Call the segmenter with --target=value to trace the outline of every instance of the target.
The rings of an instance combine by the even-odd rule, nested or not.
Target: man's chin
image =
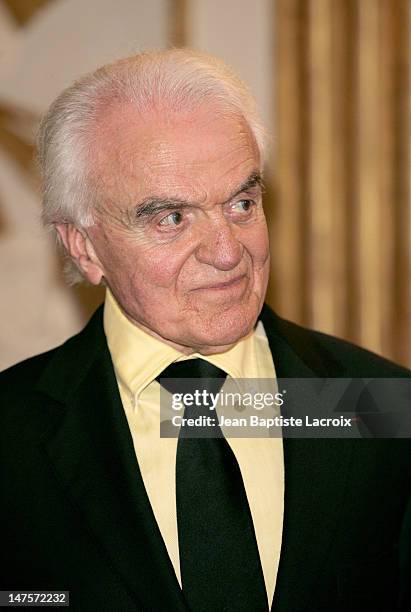
[[[219,316],[215,316],[210,320],[205,317],[197,329],[193,331],[193,339],[196,345],[195,350],[200,353],[205,354],[224,352],[251,333],[253,329],[259,314],[258,309],[251,309],[246,312],[234,309]]]

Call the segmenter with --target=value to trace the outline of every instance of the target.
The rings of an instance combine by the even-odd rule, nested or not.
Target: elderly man
[[[80,80],[58,97],[41,123],[38,154],[44,174],[44,222],[55,230],[68,256],[71,278],[107,286],[106,302],[82,332],[58,348],[13,367],[1,375],[2,491],[2,590],[68,590],[73,610],[279,611],[384,610],[408,609],[409,580],[399,572],[400,552],[403,569],[410,560],[403,522],[411,484],[410,443],[406,440],[307,440],[272,438],[226,439],[220,435],[195,439],[159,437],[160,382],[165,379],[210,378],[224,383],[225,378],[273,379],[280,377],[405,377],[409,372],[357,347],[282,320],[263,304],[269,275],[269,244],[262,202],[263,130],[252,100],[244,85],[220,61],[184,49],[138,55],[104,67]]]

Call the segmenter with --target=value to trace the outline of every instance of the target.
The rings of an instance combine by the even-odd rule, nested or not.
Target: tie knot
[[[197,358],[173,363],[163,370],[155,379],[166,389],[172,393],[192,393],[195,389],[203,390],[205,389],[211,392],[217,393],[223,385],[226,377],[226,372],[218,367],[203,359]]]

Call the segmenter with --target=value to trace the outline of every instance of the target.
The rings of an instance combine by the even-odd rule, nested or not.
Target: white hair
[[[45,226],[52,229],[59,223],[71,223],[80,228],[93,225],[93,210],[99,202],[98,182],[93,175],[93,170],[89,155],[97,127],[97,120],[110,105],[132,104],[138,114],[143,115],[156,108],[166,111],[182,112],[196,109],[205,104],[215,104],[222,113],[236,114],[243,117],[255,138],[263,164],[265,145],[265,134],[254,99],[245,84],[220,59],[188,49],[170,49],[165,51],[142,53],[107,65],[83,77],[61,93],[49,108],[40,125],[37,143],[37,152],[43,180],[43,203],[42,216]],[[68,280],[76,282],[82,279],[78,269],[71,264],[66,270]]]

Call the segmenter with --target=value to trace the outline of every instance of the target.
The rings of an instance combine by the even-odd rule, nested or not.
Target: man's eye
[[[232,208],[235,212],[244,213],[244,212],[248,212],[251,208],[253,204],[253,201],[248,199],[244,199],[235,203]]]
[[[181,223],[183,219],[183,215],[180,212],[176,211],[169,214],[165,217],[160,220],[159,225],[164,226],[177,226]]]

